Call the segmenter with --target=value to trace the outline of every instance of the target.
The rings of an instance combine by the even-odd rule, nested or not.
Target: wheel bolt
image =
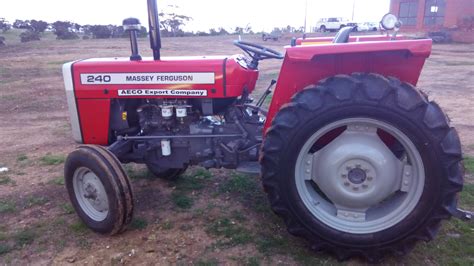
[[[353,187],[354,192],[355,191],[358,191],[359,189],[359,187]]]
[[[356,164],[356,168],[361,168],[361,164]]]
[[[310,173],[310,170],[308,169],[307,168],[306,173]]]
[[[341,177],[343,178],[347,178],[347,175],[346,174],[342,174]]]
[[[373,179],[374,178],[370,176],[368,177],[367,178],[368,181],[372,181]]]
[[[364,184],[361,186],[365,189],[369,188],[368,187],[368,185]]]
[[[345,182],[344,184],[345,186],[349,186],[351,184],[349,182]]]

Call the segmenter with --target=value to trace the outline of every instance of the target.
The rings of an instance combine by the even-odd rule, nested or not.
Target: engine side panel
[[[392,76],[409,83],[416,85],[426,58],[430,55],[432,44],[431,40],[399,40],[395,41],[370,41],[343,43],[337,44],[304,45],[292,47],[288,47],[277,84],[267,117],[265,125],[265,130],[271,126],[272,119],[283,105],[291,101],[291,97],[299,91],[326,78],[340,74],[351,74],[356,72],[377,73],[387,77]]]
[[[68,63],[63,66],[63,71],[74,138],[79,143],[107,145],[109,138],[109,128],[111,99],[163,98],[180,99],[231,99],[242,95],[245,89],[249,93],[254,90],[259,71],[247,69],[243,59],[239,55],[230,57],[219,56],[207,57],[187,57],[167,58],[157,61],[146,59],[139,61],[131,61],[127,58],[115,58],[91,59]]]

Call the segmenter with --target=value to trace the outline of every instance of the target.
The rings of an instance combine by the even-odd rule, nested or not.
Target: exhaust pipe
[[[150,45],[153,52],[153,56],[154,60],[160,60],[161,38],[160,33],[159,20],[157,4],[156,0],[147,0],[148,9],[149,25]]]

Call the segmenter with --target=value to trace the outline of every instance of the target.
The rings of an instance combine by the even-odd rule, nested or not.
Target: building
[[[472,29],[474,18],[474,0],[391,0],[390,9],[390,13],[397,15],[403,24],[402,31],[423,32],[429,32],[447,30],[451,32],[454,40],[461,41],[474,42],[474,33]],[[469,30],[469,34],[465,33]]]

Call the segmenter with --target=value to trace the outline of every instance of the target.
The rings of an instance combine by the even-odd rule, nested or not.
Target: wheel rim
[[[298,154],[295,170],[295,179],[298,193],[303,203],[313,216],[328,226],[343,232],[358,234],[374,233],[394,226],[410,214],[416,206],[423,192],[425,175],[423,163],[420,154],[411,140],[400,130],[383,121],[366,118],[350,118],[331,123],[314,133],[305,143]],[[381,132],[388,133],[393,142],[392,150],[383,142],[380,136]],[[321,147],[317,147],[320,140],[335,132],[339,132],[337,136]],[[394,151],[393,145],[399,147]]]
[[[101,181],[94,172],[89,169],[85,167],[80,167],[74,172],[73,179],[73,186],[75,195],[78,202],[83,212],[90,218],[95,221],[99,222],[105,220],[108,214],[109,208],[108,198],[104,186]]]

